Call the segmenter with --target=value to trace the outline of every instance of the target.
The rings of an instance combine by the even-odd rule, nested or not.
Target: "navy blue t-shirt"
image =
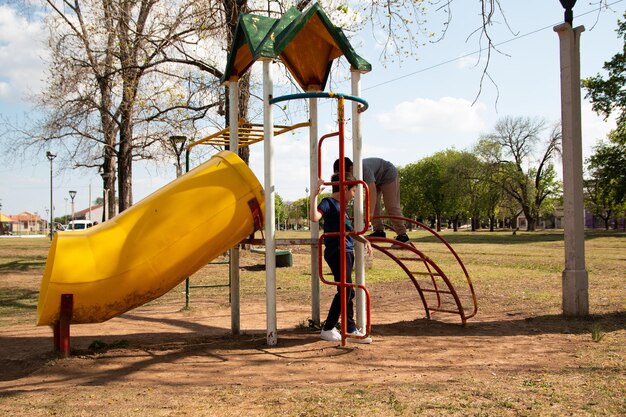
[[[318,205],[317,209],[322,213],[324,221],[323,229],[325,233],[335,232],[339,232],[340,228],[340,202],[330,197],[325,197]],[[325,236],[324,239],[325,250],[326,254],[332,254],[339,251],[340,237],[338,236]],[[346,238],[346,252],[354,252],[354,247],[353,238],[349,234]],[[353,229],[351,221],[346,211],[344,215],[346,227],[346,232],[352,231]]]

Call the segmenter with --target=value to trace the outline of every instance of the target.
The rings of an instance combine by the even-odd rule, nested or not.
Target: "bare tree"
[[[209,8],[215,6],[209,2],[178,2],[171,3],[157,0],[65,0],[60,8],[54,0],[46,0],[47,4],[54,12],[49,19],[50,47],[53,52],[47,89],[41,96],[41,107],[48,110],[39,139],[47,141],[59,140],[70,153],[73,166],[96,167],[100,169],[109,201],[114,201],[117,178],[119,212],[132,205],[132,160],[154,158],[174,127],[187,126],[204,118],[208,110],[224,103],[216,89],[217,81],[222,74],[212,62],[218,62],[217,57],[199,58],[200,53],[209,51],[199,45],[209,32],[219,30],[219,25]],[[115,208],[110,206],[109,217],[115,213]]]
[[[559,188],[554,167],[551,161],[560,152],[561,130],[559,125],[553,126],[549,131],[542,150],[537,151],[538,144],[542,141],[541,135],[547,128],[546,122],[525,117],[504,117],[497,122],[493,133],[483,139],[495,144],[494,149],[501,149],[502,157],[497,161],[500,167],[505,192],[518,203],[527,220],[527,231],[534,231],[536,227],[536,222],[546,198],[558,192]]]

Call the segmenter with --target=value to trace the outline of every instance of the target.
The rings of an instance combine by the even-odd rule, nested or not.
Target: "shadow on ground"
[[[231,336],[228,329],[203,325],[181,320],[166,320],[126,314],[123,318],[146,323],[146,327],[155,322],[175,326],[190,331],[186,333],[170,332],[138,333],[99,337],[94,344],[95,337],[76,336],[71,339],[72,355],[96,359],[105,354],[108,361],[117,357],[135,358],[131,365],[108,370],[101,376],[106,380],[116,380],[160,363],[174,363],[182,359],[195,356],[208,357],[214,361],[229,361],[224,352],[229,356],[238,355],[237,351],[252,350],[279,357],[284,349],[297,347],[310,350],[312,355],[328,346],[307,346],[319,342],[318,330],[300,329],[280,329],[279,346],[270,347],[266,345],[265,333],[259,331],[236,336]],[[412,320],[372,326],[372,334],[389,337],[400,336],[407,337],[441,337],[448,338],[473,336],[500,337],[523,335],[558,334],[591,334],[591,325],[597,322],[605,333],[626,329],[626,312],[616,312],[583,318],[569,318],[558,315],[550,315],[490,321],[470,321],[466,327],[456,324],[424,319]],[[53,343],[51,333],[49,337],[0,337],[0,367],[3,371],[0,375],[0,381],[15,381],[32,374],[47,366],[57,358],[52,350]],[[325,351],[325,355],[346,355],[352,352],[351,347],[329,352]],[[95,345],[100,348],[94,350],[87,347]],[[74,375],[69,371],[68,378]]]

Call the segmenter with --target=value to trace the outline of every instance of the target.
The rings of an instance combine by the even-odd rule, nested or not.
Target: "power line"
[[[482,48],[477,50],[455,58],[450,59],[410,73],[385,81],[366,88],[363,88],[362,91],[366,91],[398,81],[442,66],[480,53],[489,49],[490,48]],[[556,23],[543,27],[509,39],[493,45],[492,48],[494,48],[529,36],[545,30],[550,29],[563,22],[556,22]],[[608,8],[625,0],[618,0],[614,2],[586,12],[576,16],[576,19],[598,11],[604,8]]]
[[[368,87],[362,88],[362,91],[367,91],[407,78],[445,65],[480,53],[488,49],[489,48],[482,48],[472,52],[468,53],[461,56],[443,61],[425,68],[376,84]],[[494,48],[535,34],[539,32],[553,28],[554,26],[563,23],[559,21],[550,25],[540,28],[531,31],[511,38],[493,45]],[[624,1],[625,0],[617,0],[604,6],[600,6],[596,8],[575,16],[576,19],[599,11],[604,8],[608,8]],[[332,99],[319,99],[319,105],[324,105],[333,101]],[[292,113],[292,117],[301,114],[305,114],[305,110],[297,110]]]

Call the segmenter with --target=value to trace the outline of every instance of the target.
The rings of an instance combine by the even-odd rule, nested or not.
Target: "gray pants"
[[[382,216],[382,211],[381,196],[384,203],[387,215],[392,216],[398,216],[403,217],[402,211],[400,205],[400,184],[399,179],[397,176],[394,181],[381,186],[376,186],[375,189],[370,189],[370,207],[372,217]],[[391,223],[394,230],[399,236],[406,233],[405,223],[400,220],[392,219]],[[372,226],[374,230],[384,230],[382,219],[371,219]]]

